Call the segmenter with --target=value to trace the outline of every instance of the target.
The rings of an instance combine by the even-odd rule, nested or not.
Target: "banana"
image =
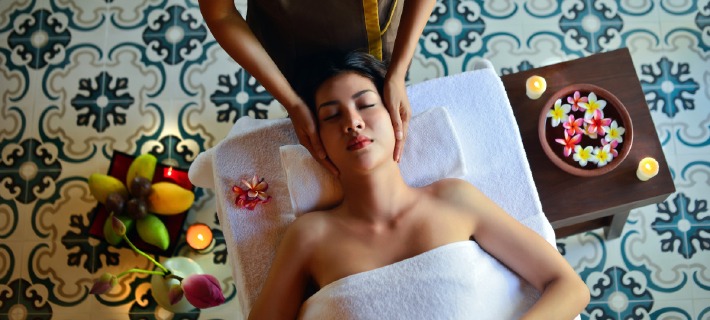
[[[173,215],[181,213],[189,209],[192,205],[194,201],[194,194],[189,190],[183,188],[176,184],[168,182],[159,182],[152,185],[150,194],[148,197],[148,208],[150,212],[166,215]]]
[[[131,185],[133,180],[136,176],[140,176],[152,181],[154,173],[156,168],[157,162],[157,158],[151,154],[142,154],[135,158],[129,167],[126,178],[126,184],[129,190],[131,190]]]
[[[88,182],[91,194],[96,198],[96,200],[105,205],[107,196],[113,192],[117,192],[121,194],[124,198],[128,198],[128,191],[125,186],[121,181],[114,177],[107,175],[98,173],[94,173],[89,176]]]
[[[166,250],[169,246],[170,242],[168,230],[162,221],[154,214],[149,214],[142,218],[137,220],[137,232],[142,240],[163,250]]]
[[[112,245],[116,246],[122,242],[123,237],[116,235],[114,231],[113,231],[111,215],[109,215],[104,224],[103,229],[104,236],[107,242]],[[130,218],[123,215],[116,216],[123,222],[126,227],[126,233],[130,232],[133,225],[134,220]]]

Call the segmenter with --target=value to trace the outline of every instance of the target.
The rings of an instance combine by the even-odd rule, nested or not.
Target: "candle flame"
[[[172,174],[173,168],[171,167],[170,166],[167,172],[167,176],[171,176]]]
[[[203,242],[204,238],[202,234],[198,234],[197,237],[201,242],[202,240]]]

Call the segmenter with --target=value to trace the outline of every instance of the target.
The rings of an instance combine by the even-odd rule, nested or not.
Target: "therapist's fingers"
[[[304,132],[307,137],[308,142],[309,146],[305,146],[318,163],[319,163],[329,171],[336,177],[339,175],[339,172],[335,166],[329,158],[328,158],[319,136],[316,130],[311,131],[313,132]]]
[[[394,155],[395,161],[399,162],[403,153],[405,144],[408,134],[408,129],[409,121],[411,117],[411,111],[409,106],[409,102],[406,96],[402,100],[398,109],[399,120],[401,131],[401,138],[397,138],[395,145]]]

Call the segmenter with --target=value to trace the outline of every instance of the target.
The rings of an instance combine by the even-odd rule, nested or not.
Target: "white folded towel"
[[[433,319],[474,319],[481,320],[518,319],[539,298],[539,293],[485,252],[474,241],[462,241],[444,245],[408,259],[383,267],[345,277],[327,285],[308,299],[302,306],[300,313],[300,319],[337,319],[341,320],[356,319]]]
[[[411,186],[418,187],[425,186],[443,178],[459,178],[467,174],[459,140],[455,133],[449,116],[445,108],[433,108],[411,118],[409,130],[410,134],[407,140],[400,164],[401,172],[405,182]],[[287,177],[292,206],[297,216],[314,210],[330,208],[342,201],[342,189],[336,177],[331,174],[312,157],[305,147],[299,144],[280,147],[281,162]]]

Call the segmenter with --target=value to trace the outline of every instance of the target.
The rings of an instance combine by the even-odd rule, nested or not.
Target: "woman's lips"
[[[373,140],[365,136],[357,136],[349,141],[348,143],[347,150],[352,151],[361,149],[365,147],[373,142]]]

